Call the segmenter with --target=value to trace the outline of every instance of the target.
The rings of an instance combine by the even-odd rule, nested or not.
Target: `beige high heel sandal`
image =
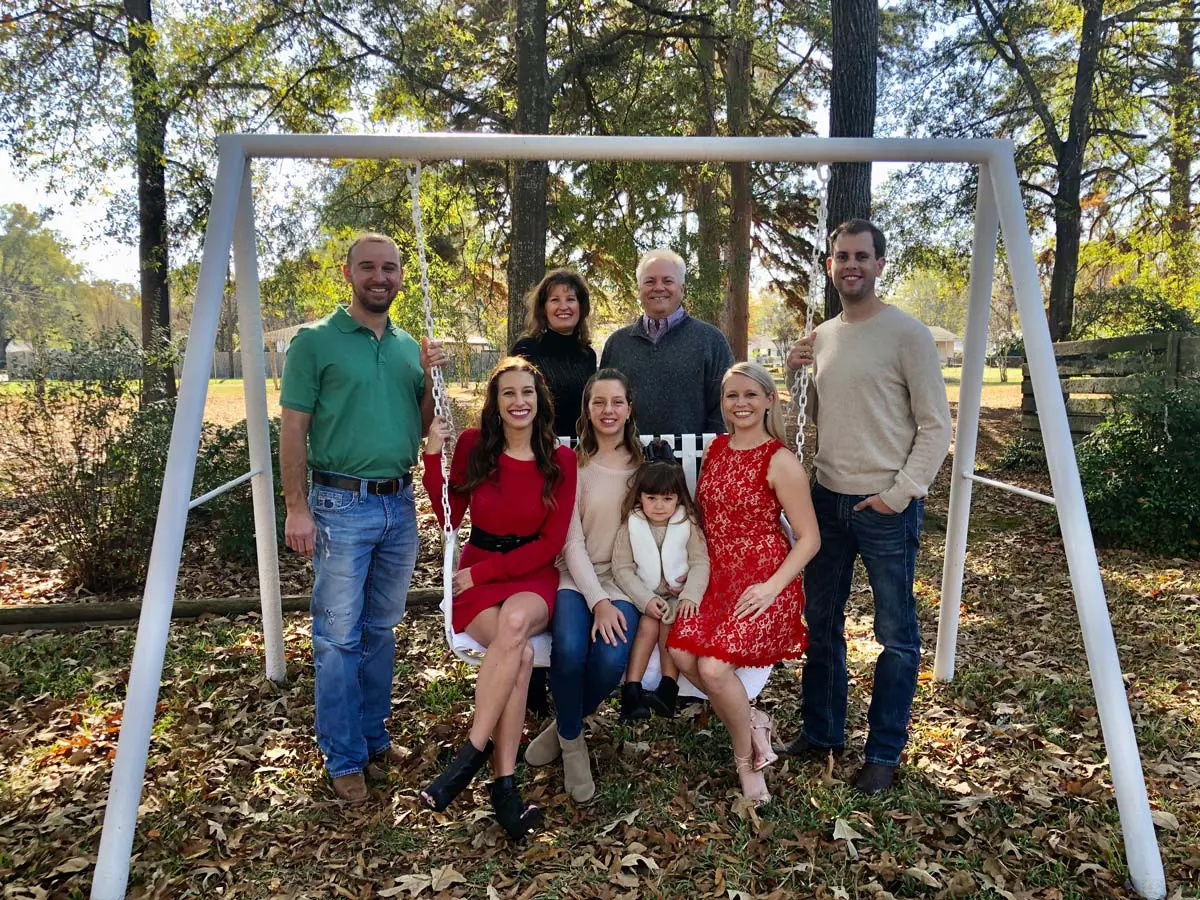
[[[767,788],[764,777],[760,775],[759,770],[754,768],[752,756],[741,757],[735,754],[734,756],[736,769],[740,781],[743,796],[754,803],[756,808],[760,808],[771,802],[772,796]],[[745,777],[756,776],[763,777],[763,785],[761,791],[747,790]]]
[[[751,707],[750,714],[751,733],[753,750],[753,771],[760,771],[778,760],[778,756],[772,747],[772,739],[773,723],[771,717],[756,707]]]

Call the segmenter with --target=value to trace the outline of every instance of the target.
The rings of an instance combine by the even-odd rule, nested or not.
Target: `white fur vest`
[[[635,509],[628,518],[627,524],[630,541],[639,579],[652,591],[657,592],[664,578],[670,585],[688,572],[688,557],[687,548],[691,533],[692,525],[685,509],[681,504],[676,510],[666,528],[666,532],[661,548],[657,544],[651,526],[640,509]]]

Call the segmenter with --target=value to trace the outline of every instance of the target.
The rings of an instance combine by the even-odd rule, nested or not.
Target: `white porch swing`
[[[978,189],[963,368],[957,417],[934,678],[943,682],[952,679],[972,489],[976,482],[1007,491],[1023,490],[977,475],[974,466],[990,300],[998,233],[1003,232],[1055,497],[1035,496],[1056,507],[1118,806],[1132,885],[1143,898],[1165,898],[1166,884],[1116,648],[1066,416],[1010,140],[983,139],[607,137],[483,134],[356,135],[226,135],[219,139],[219,161],[157,521],[91,894],[92,900],[120,900],[125,894],[171,615],[229,256],[233,247],[244,372],[259,374],[245,380],[251,480],[253,489],[267,677],[279,683],[286,679],[278,568],[250,161],[254,158],[449,160],[466,159],[603,160],[818,163],[887,161],[968,163],[978,168]],[[242,475],[210,496],[246,480]]]
[[[450,463],[457,435],[443,374],[440,369],[434,369],[432,390],[436,415],[445,419],[450,429],[450,435],[440,456],[443,477],[440,501],[443,512],[443,592],[440,608],[447,645],[458,659],[472,666],[481,665],[487,648],[465,632],[455,632],[453,625],[453,576],[457,570],[458,550],[458,531],[452,526],[448,487]],[[818,166],[818,212],[814,226],[808,295],[805,306],[805,335],[812,331],[815,306],[823,301],[824,272],[822,267],[824,238],[827,222],[827,195],[828,167]],[[411,200],[411,211],[417,255],[426,335],[431,341],[436,339],[431,291],[429,286],[425,236],[420,191],[422,164],[418,161],[407,171]],[[676,450],[690,492],[694,495],[703,457],[715,434],[696,435],[663,436]],[[796,453],[802,463],[804,459],[804,434],[807,421],[807,392],[810,371],[804,367],[796,373],[792,390],[797,410],[796,429]],[[737,674],[751,700],[755,699],[765,686],[772,670],[771,666],[739,668]],[[550,631],[533,636],[534,666],[544,668],[550,665],[552,642]],[[655,646],[641,682],[649,690],[656,688],[662,677],[659,648]],[[706,699],[706,694],[681,673],[678,682],[680,695]],[[781,516],[781,525],[793,544],[795,539],[785,516]],[[569,444],[571,436],[559,436],[560,443]],[[648,443],[652,436],[644,436],[642,441]]]

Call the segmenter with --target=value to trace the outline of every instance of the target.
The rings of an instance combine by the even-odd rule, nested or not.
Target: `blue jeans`
[[[917,685],[921,640],[912,586],[925,501],[913,500],[902,514],[885,515],[868,508],[855,512],[852,507],[867,496],[838,494],[816,484],[812,494],[822,546],[805,571],[806,616],[810,639],[802,680],[803,735],[813,744],[824,747],[844,746],[848,691],[844,622],[856,555],[863,560],[873,594],[875,639],[884,647],[875,665],[865,762],[896,766],[906,742],[910,712]]]
[[[639,614],[633,604],[619,599],[612,602],[625,616],[627,641],[614,647],[599,639],[593,642],[591,636],[593,617],[582,594],[574,590],[564,589],[557,592],[551,628],[553,637],[550,671],[550,685],[556,711],[558,732],[563,739],[571,740],[581,735],[584,717],[593,713],[604,700],[608,698],[621,682],[638,625]]]
[[[390,714],[395,643],[394,628],[402,619],[416,559],[418,541],[412,485],[397,494],[381,496],[316,485],[310,489],[309,502],[318,532],[313,560],[315,575],[311,605],[317,740],[331,778],[362,771],[370,758],[391,746],[385,723]]]

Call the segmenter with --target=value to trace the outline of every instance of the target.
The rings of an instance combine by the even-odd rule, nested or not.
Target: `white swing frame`
[[[218,140],[218,166],[160,504],[91,895],[94,900],[124,898],[177,579],[218,319],[231,246],[237,270],[237,291],[267,675],[274,682],[286,680],[267,412],[261,312],[250,168],[253,158],[450,160],[455,159],[605,160],[828,163],[847,162],[946,162],[975,164],[979,175],[963,368],[958,411],[934,678],[949,682],[953,674],[972,487],[975,482],[1037,498],[1056,507],[1116,795],[1132,884],[1143,898],[1165,898],[1165,878],[1068,425],[1010,140],[885,138],[574,137],[482,134],[350,135],[225,135]],[[1054,497],[1039,495],[976,475],[974,469],[990,300],[999,230],[1004,236]]]

